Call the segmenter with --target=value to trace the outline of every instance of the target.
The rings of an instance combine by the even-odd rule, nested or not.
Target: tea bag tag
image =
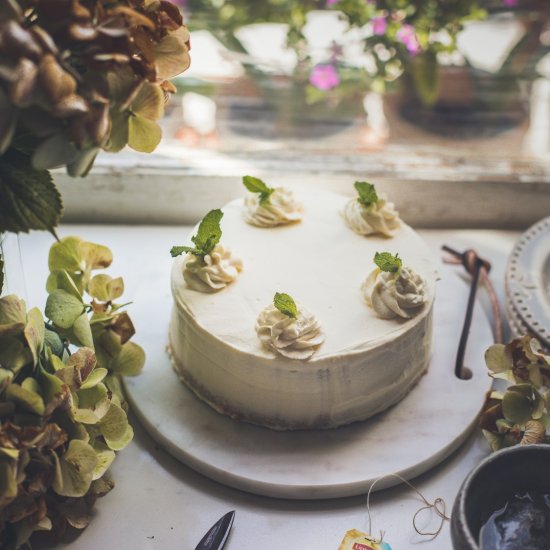
[[[370,535],[359,531],[355,529],[346,532],[345,536],[337,550],[391,550],[391,546],[389,544]]]

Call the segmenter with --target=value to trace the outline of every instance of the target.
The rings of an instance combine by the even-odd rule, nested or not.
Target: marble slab
[[[432,468],[458,448],[472,430],[491,384],[483,358],[485,349],[493,342],[490,325],[481,306],[476,307],[466,354],[466,364],[474,373],[470,380],[459,380],[453,375],[455,357],[469,288],[457,275],[455,269],[442,267],[435,304],[433,354],[428,372],[405,399],[385,412],[369,420],[333,430],[319,431],[278,432],[234,421],[217,413],[198,399],[179,382],[165,351],[171,298],[166,295],[150,296],[134,306],[133,318],[148,317],[149,332],[140,336],[147,353],[147,364],[141,376],[125,380],[128,398],[135,414],[152,437],[171,454],[192,468],[223,484],[256,494],[292,499],[320,499],[364,494],[376,478],[396,473],[409,480]],[[400,483],[396,477],[387,477],[374,486],[378,490]]]

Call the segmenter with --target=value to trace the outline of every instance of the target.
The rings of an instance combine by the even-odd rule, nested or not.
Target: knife
[[[207,532],[196,547],[195,550],[222,550],[227,540],[230,530],[232,526],[235,514],[235,511],[230,511],[218,520]]]

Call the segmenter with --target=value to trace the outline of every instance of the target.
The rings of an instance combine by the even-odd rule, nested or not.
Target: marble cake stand
[[[171,299],[167,292],[160,302],[158,296],[141,301],[140,309],[133,311],[133,317],[143,326],[142,316],[149,318],[145,329],[139,332],[147,354],[147,365],[140,377],[125,380],[127,395],[133,410],[142,424],[156,441],[179,460],[199,472],[221,483],[256,494],[293,499],[316,499],[351,496],[365,493],[375,479],[394,473],[410,479],[432,468],[458,448],[472,430],[491,384],[484,362],[484,350],[493,342],[490,326],[481,305],[477,304],[466,354],[466,365],[474,372],[471,380],[458,380],[453,373],[455,357],[469,287],[453,272],[442,266],[435,305],[433,353],[428,372],[403,401],[369,420],[333,430],[317,431],[278,432],[234,421],[217,413],[198,399],[180,383],[170,364],[165,348]],[[396,477],[382,479],[374,486],[378,490],[400,483]],[[153,311],[159,322],[150,319]]]

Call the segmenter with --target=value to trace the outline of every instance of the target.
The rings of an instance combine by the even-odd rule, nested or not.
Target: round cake
[[[257,227],[247,221],[245,200],[235,200],[224,207],[221,225],[224,253],[240,260],[232,267],[235,279],[215,292],[201,292],[183,276],[192,253],[174,260],[171,278],[174,307],[170,325],[169,346],[174,368],[180,378],[197,396],[219,412],[239,420],[281,430],[332,428],[367,418],[402,400],[427,369],[431,347],[431,324],[436,274],[429,247],[414,230],[402,222],[391,238],[379,235],[361,235],[352,230],[343,215],[350,197],[315,190],[309,193],[296,193],[296,199],[303,205],[301,220],[273,227]],[[381,318],[365,298],[365,282],[375,267],[373,256],[382,250],[398,255],[402,262],[423,279],[425,300],[409,318]],[[260,313],[272,303],[275,292],[286,293],[295,299],[298,306],[313,315],[322,333],[308,358],[288,357],[265,345],[258,327]]]

